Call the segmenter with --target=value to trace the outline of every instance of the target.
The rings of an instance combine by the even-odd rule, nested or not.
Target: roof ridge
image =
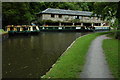
[[[69,10],[65,9],[62,9],[52,8],[46,8],[49,9],[60,10],[71,11],[75,11],[84,12],[88,12],[93,13],[89,11],[85,11],[73,10],[67,9]]]
[[[73,10],[61,9],[53,8],[48,8],[43,11],[39,13],[51,13],[56,14],[54,13],[59,14],[64,14],[77,15],[85,15],[89,16],[93,14],[94,13],[89,11],[85,11]]]

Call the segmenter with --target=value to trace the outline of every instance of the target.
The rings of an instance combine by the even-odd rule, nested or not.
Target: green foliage
[[[31,21],[36,21],[37,18],[36,13],[40,13],[39,12],[44,10],[48,8],[57,8],[64,9],[77,10],[84,11],[82,10],[86,11],[93,10],[93,5],[92,5],[93,3],[73,2],[29,2],[31,3],[24,2],[20,3],[14,2],[15,3],[9,2],[10,3],[6,2],[4,3],[3,1],[2,6],[2,14],[3,20],[2,18],[3,22],[3,27],[10,24],[16,25],[17,24],[30,24]],[[36,23],[43,24],[43,22],[41,22],[39,21],[39,22]]]
[[[116,22],[117,26],[117,30],[118,30],[115,34],[116,39],[119,39],[120,41],[120,2],[118,2],[118,4],[117,15],[116,14],[117,20]]]
[[[119,25],[120,21],[120,2],[95,2],[94,5],[94,12],[99,15],[102,15],[102,18],[107,21],[110,22],[111,26],[115,29],[117,28],[119,31],[120,27]],[[118,32],[116,32],[114,33],[116,38],[119,39],[120,39],[119,35],[120,37],[119,33],[120,34],[119,32]]]
[[[95,2],[94,5],[94,12],[98,15],[102,15],[103,19],[104,19],[111,22],[112,24],[113,19],[114,21],[116,16],[118,5],[118,3],[116,2]]]
[[[14,24],[30,24],[31,21],[36,20],[36,13],[40,13],[38,12],[45,10],[47,8],[55,8],[66,9],[75,10],[86,11],[90,11],[94,12],[99,15],[102,15],[104,19],[109,20],[109,21],[115,19],[115,16],[117,11],[117,7],[118,3],[116,2],[93,2],[95,3],[91,2],[34,2],[26,3],[28,2],[16,3],[17,2],[12,3],[11,1],[11,3],[5,2],[7,3],[2,3],[2,7],[3,19],[3,25]]]
[[[115,38],[120,40],[120,30],[117,30],[115,33]]]
[[[118,26],[118,19],[116,19],[113,25],[113,28],[117,28]]]
[[[3,16],[3,25],[14,24],[14,25],[19,24],[29,24],[29,23],[33,17],[34,16],[30,13],[29,8],[29,3],[3,3],[2,6],[3,10],[2,8],[3,12],[2,11]]]
[[[109,2],[95,2],[94,5],[94,12],[98,14],[102,14],[104,16],[115,16],[116,15],[118,3],[116,2],[111,2],[113,3]]]

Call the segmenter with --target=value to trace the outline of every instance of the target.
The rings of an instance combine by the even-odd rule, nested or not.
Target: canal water
[[[3,78],[40,78],[40,76],[44,75],[51,67],[62,54],[73,41],[77,38],[83,35],[87,34],[88,33],[72,32],[42,32],[37,35],[21,36],[14,36],[10,37],[7,39],[3,41],[2,46],[2,67],[3,73],[2,71]]]

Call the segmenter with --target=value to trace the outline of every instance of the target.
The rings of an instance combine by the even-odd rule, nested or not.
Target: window
[[[77,16],[77,19],[79,19],[79,16]]]
[[[50,16],[54,18],[56,16],[54,14],[50,14],[52,15]]]
[[[75,19],[79,19],[79,16],[75,16]]]
[[[79,16],[79,19],[82,19],[82,16]]]
[[[93,17],[90,18],[93,19]]]
[[[73,16],[74,19],[76,19],[76,16]]]
[[[59,18],[62,18],[62,15],[59,15]]]

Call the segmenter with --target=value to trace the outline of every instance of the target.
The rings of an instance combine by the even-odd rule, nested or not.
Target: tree
[[[19,3],[13,2],[6,2],[4,3],[3,1],[2,6],[2,14],[3,28],[7,25],[15,25],[20,24],[18,25],[22,24],[20,25],[25,24],[30,24],[31,21],[36,21],[37,18],[36,13],[40,13],[39,12],[44,10],[48,8],[52,8],[65,9],[75,10],[86,11],[92,11],[93,9],[93,5],[92,5],[93,3],[73,2],[29,2],[31,3],[23,2]]]
[[[117,14],[116,15],[117,21],[116,19],[117,29],[118,30],[115,34],[115,37],[120,40],[120,2],[118,2]]]
[[[10,25],[25,24],[30,24],[28,23],[32,20],[33,16],[30,12],[29,7],[29,3],[4,3],[2,4],[2,8],[3,12],[2,10],[3,18],[2,17],[3,22],[3,26],[7,25],[11,24]]]
[[[120,3],[116,2],[97,2],[95,3],[94,4],[94,11],[97,15],[101,15],[105,21],[109,21],[109,22],[114,29],[118,29],[118,24],[119,22],[117,21],[120,21],[119,16],[116,15],[120,14],[118,7],[119,4],[120,6]],[[118,38],[119,34],[118,36],[118,32],[116,32],[114,33],[116,38]]]
[[[116,19],[117,8],[118,4],[117,2],[95,2],[94,5],[94,13],[98,14],[96,15],[101,15],[103,19],[110,22],[113,27],[113,25]]]

